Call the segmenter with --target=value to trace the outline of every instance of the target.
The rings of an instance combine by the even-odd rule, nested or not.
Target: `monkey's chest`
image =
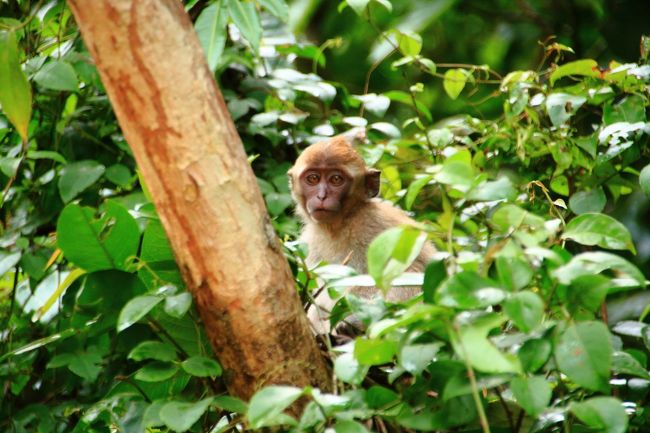
[[[308,244],[309,249],[308,262],[309,266],[314,266],[321,262],[325,262],[331,264],[344,264],[353,268],[360,273],[367,273],[366,252],[367,246],[357,244],[346,239],[342,239],[320,236],[312,239]]]

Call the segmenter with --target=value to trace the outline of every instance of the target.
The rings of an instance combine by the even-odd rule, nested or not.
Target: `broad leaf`
[[[560,66],[550,75],[550,79],[551,85],[554,85],[557,80],[563,77],[572,75],[596,77],[600,77],[600,71],[597,62],[591,59],[583,59],[581,60],[573,61]]]
[[[610,333],[605,324],[599,321],[592,321],[570,324],[555,340],[555,353],[558,366],[561,372],[578,385],[590,390],[608,392],[613,350],[611,344]]]
[[[446,92],[451,99],[456,99],[460,94],[464,88],[466,84],[468,77],[468,72],[463,69],[449,69],[444,75],[443,87]]]
[[[44,87],[52,90],[65,91],[74,91],[78,90],[79,84],[75,70],[69,63],[61,60],[51,60],[46,64],[35,74],[34,79],[35,82]]]
[[[463,271],[450,277],[441,284],[435,294],[435,300],[437,304],[448,307],[466,309],[481,308],[500,303],[505,298],[506,294],[496,283],[491,280],[482,277],[476,273],[471,271]]]
[[[105,172],[105,167],[94,160],[87,160],[71,163],[65,166],[62,171],[58,181],[59,192],[64,203],[71,201],[80,193],[95,183]]]
[[[584,401],[570,404],[570,409],[573,414],[589,427],[603,433],[626,433],[628,425],[628,417],[622,403],[619,399],[611,397],[594,397]]]
[[[282,413],[287,408],[302,395],[303,391],[299,388],[287,386],[269,386],[257,392],[250,400],[247,416],[251,428],[256,429],[280,424],[296,422],[290,417]]]
[[[227,25],[229,17],[228,8],[229,1],[225,0],[218,0],[203,10],[196,21],[195,27],[197,35],[206,55],[208,64],[211,71],[215,70],[218,64],[227,40]]]
[[[259,15],[254,2],[250,1],[233,0],[229,0],[228,4],[231,17],[235,25],[240,31],[243,37],[249,42],[255,53],[259,53],[259,47],[262,34],[262,28]]]
[[[173,361],[177,359],[176,350],[174,347],[169,344],[158,341],[144,341],[139,344],[128,353],[128,358],[136,361],[140,361],[148,359],[163,361]]]
[[[536,417],[544,411],[549,405],[552,395],[552,390],[550,385],[544,376],[535,376],[531,377],[518,377],[513,379],[510,384],[514,396],[520,406],[532,417]]]
[[[106,269],[128,269],[128,260],[136,255],[139,242],[139,230],[136,222],[124,207],[112,201],[106,201],[106,211],[99,219],[95,218],[93,209],[73,204],[67,205],[60,214],[57,224],[57,243],[67,259],[89,272]]]
[[[135,379],[146,382],[157,382],[166,381],[176,374],[178,368],[175,364],[159,361],[154,361],[139,369],[134,376]]]
[[[628,285],[631,285],[624,280],[630,280],[631,284],[645,287],[645,278],[642,272],[635,266],[624,258],[614,254],[599,251],[597,252],[589,252],[580,254],[572,258],[569,263],[554,270],[553,275],[563,284],[570,284],[576,279],[582,276],[588,275],[599,274],[606,270],[611,270],[615,272],[618,280]]]
[[[31,116],[32,108],[32,92],[26,76],[20,65],[20,55],[15,33],[12,31],[0,31],[0,106],[23,140],[27,142],[27,131]]]
[[[355,342],[354,349],[354,355],[360,364],[372,366],[373,365],[379,365],[391,362],[397,351],[397,347],[394,341],[387,340],[358,338]]]
[[[159,303],[164,299],[159,296],[146,295],[144,296],[139,296],[130,300],[123,308],[120,313],[117,324],[117,330],[120,332],[134,324],[144,316]]]
[[[210,397],[199,401],[195,403],[182,402],[174,401],[166,403],[160,410],[160,418],[171,430],[178,432],[184,432],[189,430],[202,416],[212,403],[213,398]]]
[[[576,192],[570,197],[569,204],[570,209],[577,215],[588,213],[600,213],[604,208],[607,201],[604,191],[601,187],[597,187],[590,190]]]
[[[214,359],[198,356],[193,356],[184,361],[181,365],[182,369],[189,374],[200,377],[213,377],[220,376],[222,372],[221,366]]]
[[[587,213],[578,216],[570,221],[567,225],[562,237],[564,239],[570,239],[584,245],[597,245],[603,248],[616,249],[626,249],[634,253],[636,252],[633,244],[630,233],[624,225],[615,219],[607,215],[598,213]]]
[[[512,295],[504,302],[503,307],[505,312],[520,330],[524,332],[529,332],[533,330],[541,324],[544,314],[544,309],[545,305],[540,296],[530,291],[523,291]]]

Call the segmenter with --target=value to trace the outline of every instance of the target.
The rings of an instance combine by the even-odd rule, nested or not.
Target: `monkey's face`
[[[343,202],[349,192],[352,185],[352,179],[348,174],[341,170],[333,168],[309,168],[302,173],[299,179],[301,192],[304,198],[304,202],[307,212],[312,219],[319,222],[327,222],[332,220],[337,217],[343,206]]]

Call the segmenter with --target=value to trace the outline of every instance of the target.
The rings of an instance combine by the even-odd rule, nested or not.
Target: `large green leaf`
[[[135,323],[147,314],[159,303],[164,299],[160,296],[147,295],[143,296],[139,296],[132,299],[124,306],[120,313],[117,324],[117,328],[118,332],[122,331]]]
[[[587,100],[586,97],[573,95],[565,93],[551,93],[546,99],[546,108],[551,121],[555,127],[559,127],[570,119]]]
[[[570,404],[570,409],[582,422],[596,431],[606,433],[626,433],[628,425],[628,417],[622,403],[618,398],[608,397],[594,397],[583,401]]]
[[[443,85],[444,89],[448,95],[452,99],[456,99],[460,94],[464,88],[468,79],[468,72],[463,69],[449,69],[444,75]]]
[[[233,22],[240,31],[243,37],[249,42],[255,53],[258,53],[262,32],[262,28],[258,12],[253,1],[235,0],[229,0],[228,7]]]
[[[289,8],[285,0],[258,0],[261,6],[265,8],[269,12],[281,20],[287,22],[289,18]]]
[[[496,283],[491,280],[482,277],[476,273],[471,271],[463,271],[450,277],[441,284],[434,296],[436,303],[447,307],[469,309],[485,307],[499,303],[505,298],[506,294]]]
[[[73,67],[67,62],[60,60],[51,60],[46,64],[35,74],[34,79],[35,82],[44,87],[52,90],[65,91],[75,91],[78,89],[79,85],[76,73]]]
[[[471,365],[479,371],[490,373],[520,373],[522,370],[519,361],[515,356],[499,351],[493,343],[489,340],[488,335],[494,328],[498,327],[507,320],[503,315],[492,313],[476,318],[470,323],[460,325],[458,332],[450,332],[451,342],[455,352],[460,358],[468,360]]]
[[[105,213],[98,220],[94,216],[94,209],[72,204],[67,205],[60,214],[57,224],[57,242],[67,259],[89,272],[106,269],[128,269],[128,259],[136,255],[139,242],[139,230],[136,222],[124,207],[113,201],[107,201]]]
[[[199,40],[206,54],[208,65],[210,70],[214,71],[218,64],[227,40],[227,25],[229,17],[228,4],[228,0],[219,0],[204,9],[196,20],[195,27]]]
[[[581,76],[600,77],[600,71],[597,62],[591,59],[582,59],[576,61],[570,62],[560,66],[551,74],[550,79],[551,85],[554,85],[555,81],[563,77],[573,75]]]
[[[177,359],[176,349],[172,345],[158,341],[143,341],[130,351],[127,358],[137,361],[141,361],[147,359],[152,359],[162,361],[173,361]]]
[[[628,286],[638,285],[645,288],[645,278],[642,272],[634,265],[622,257],[611,253],[597,251],[583,253],[574,257],[566,264],[554,270],[553,275],[563,284],[570,284],[578,278],[587,275],[598,274],[606,270],[610,270],[614,271],[619,281]],[[626,280],[630,280],[629,284]]]
[[[624,225],[615,219],[607,215],[598,213],[587,213],[579,215],[568,223],[562,236],[563,239],[570,239],[584,245],[597,245],[603,248],[614,249],[626,249],[634,253],[636,252],[630,233]]]
[[[178,432],[183,432],[187,431],[196,423],[209,407],[213,400],[211,397],[195,402],[186,402],[172,401],[165,404],[160,410],[160,419],[172,430]]]
[[[80,193],[95,183],[105,172],[105,166],[93,160],[87,160],[83,161],[79,161],[66,165],[63,169],[59,178],[58,183],[59,192],[64,203],[71,201]]]
[[[145,382],[157,382],[166,381],[176,374],[178,368],[175,364],[159,361],[153,361],[138,370],[134,376],[137,380]]]
[[[599,321],[590,321],[573,324],[569,324],[564,331],[557,336],[555,342],[555,353],[558,366],[561,372],[578,385],[593,391],[608,392],[612,356],[611,335],[606,325]]]
[[[518,328],[524,332],[529,332],[533,330],[541,324],[543,318],[545,305],[540,296],[530,291],[523,291],[512,295],[504,302],[503,307],[505,312]]]
[[[577,215],[588,213],[597,213],[603,210],[607,201],[604,190],[600,187],[585,191],[579,191],[575,193],[570,197],[569,204],[570,209]]]
[[[20,56],[15,33],[12,31],[0,31],[0,106],[25,142],[27,139],[27,131],[31,116],[32,104],[32,92],[26,76],[22,70],[20,64]]]
[[[184,361],[181,365],[182,369],[189,374],[200,377],[213,377],[220,376],[222,372],[221,366],[213,359],[200,356],[193,356]]]
[[[518,377],[513,379],[510,384],[514,396],[520,406],[532,417],[536,417],[544,411],[549,405],[552,395],[552,389],[544,376],[534,376],[532,377]]]
[[[360,364],[372,366],[373,365],[381,365],[392,361],[397,351],[397,347],[394,341],[388,340],[358,338],[355,342],[354,349],[354,355]]]
[[[256,429],[281,424],[290,424],[295,423],[295,420],[282,412],[287,408],[302,395],[303,391],[299,388],[287,386],[269,386],[257,392],[250,400],[247,416],[251,428]]]

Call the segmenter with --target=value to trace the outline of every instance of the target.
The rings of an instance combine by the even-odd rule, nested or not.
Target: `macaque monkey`
[[[308,245],[307,265],[313,266],[322,261],[333,264],[347,264],[360,273],[367,273],[367,249],[372,240],[385,230],[396,226],[414,224],[413,220],[402,211],[391,204],[377,199],[380,187],[380,171],[368,168],[349,142],[342,135],[312,145],[304,150],[288,173],[293,198],[296,203],[296,212],[304,224],[300,240]],[[329,332],[328,316],[334,302],[324,290],[317,298],[308,315],[317,333]],[[407,271],[422,272],[434,253],[434,247],[427,241],[416,259]],[[402,301],[419,293],[419,287],[392,287],[385,298],[389,301]],[[353,287],[351,293],[368,298],[378,293],[375,287]]]

